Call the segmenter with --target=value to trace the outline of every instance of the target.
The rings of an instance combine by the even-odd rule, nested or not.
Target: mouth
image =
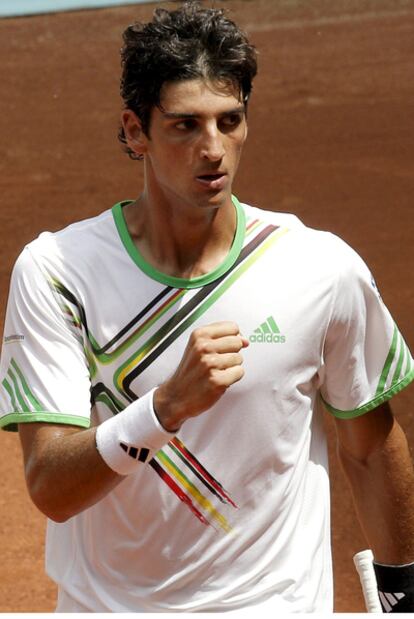
[[[227,173],[208,173],[206,174],[198,175],[196,178],[197,181],[207,188],[216,190],[219,189],[223,189],[227,181]]]
[[[215,180],[225,175],[224,173],[206,173],[208,174],[199,175],[197,178],[208,180]]]

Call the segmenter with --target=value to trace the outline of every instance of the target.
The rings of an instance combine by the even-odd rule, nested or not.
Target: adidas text
[[[285,343],[286,339],[284,335],[259,333],[260,334],[253,334],[249,336],[249,341],[253,343]]]

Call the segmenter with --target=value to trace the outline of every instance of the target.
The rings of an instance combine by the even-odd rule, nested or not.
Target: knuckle
[[[238,346],[239,350],[240,350],[244,348],[243,339],[239,334],[238,339]]]
[[[237,368],[238,381],[239,380],[244,377],[245,372],[243,368],[242,368],[240,364]]]
[[[224,392],[225,391],[225,387],[220,379],[220,375],[219,371],[211,371],[208,378],[209,382],[209,385],[212,390],[218,393]]]
[[[190,341],[194,342],[199,340],[199,339],[203,337],[204,333],[204,331],[202,327],[199,327],[193,330],[190,336]]]
[[[237,366],[235,373],[235,382],[239,381],[240,380],[244,377],[245,373],[244,369],[240,366]]]
[[[208,355],[211,351],[211,344],[209,340],[204,338],[200,338],[195,341],[194,346],[194,347],[196,351],[200,356],[200,357],[204,357]]]
[[[239,353],[235,353],[233,360],[234,360],[234,365],[241,365],[243,362],[243,358],[241,354]]]
[[[213,367],[214,367],[214,359],[212,355],[211,355],[207,352],[202,352],[200,355],[200,365],[208,371]]]
[[[239,326],[233,321],[229,321],[228,323],[228,327],[229,331],[232,335],[237,335],[239,332]]]
[[[236,335],[233,335],[228,338],[228,344],[229,348],[232,352],[237,353],[241,350],[242,346],[242,341],[240,337]]]

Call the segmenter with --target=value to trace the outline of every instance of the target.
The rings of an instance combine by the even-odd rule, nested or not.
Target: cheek
[[[232,148],[233,156],[237,161],[240,157],[245,143],[246,137],[245,135],[244,135],[233,141],[231,148]]]
[[[247,125],[242,126],[244,127],[240,127],[240,131],[235,135],[232,141],[233,142],[232,147],[238,158],[240,155],[246,140],[247,136]]]
[[[162,149],[158,149],[148,155],[151,161],[151,166],[155,175],[159,182],[168,184],[172,183],[176,183],[181,179],[187,177],[190,170],[194,168],[193,154],[191,150],[181,148],[177,145],[168,144],[164,144]]]

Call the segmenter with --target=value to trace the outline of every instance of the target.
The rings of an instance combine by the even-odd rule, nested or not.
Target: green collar
[[[136,265],[151,278],[173,288],[185,289],[198,288],[206,285],[217,279],[232,267],[239,255],[244,243],[245,227],[245,216],[243,208],[235,196],[231,197],[236,210],[237,222],[236,227],[236,231],[232,245],[228,254],[223,262],[212,271],[203,275],[189,279],[176,277],[165,274],[159,271],[149,264],[143,257],[135,245],[129,233],[124,217],[122,207],[127,204],[133,201],[125,201],[115,204],[112,209],[113,217],[121,240],[126,250]]]

